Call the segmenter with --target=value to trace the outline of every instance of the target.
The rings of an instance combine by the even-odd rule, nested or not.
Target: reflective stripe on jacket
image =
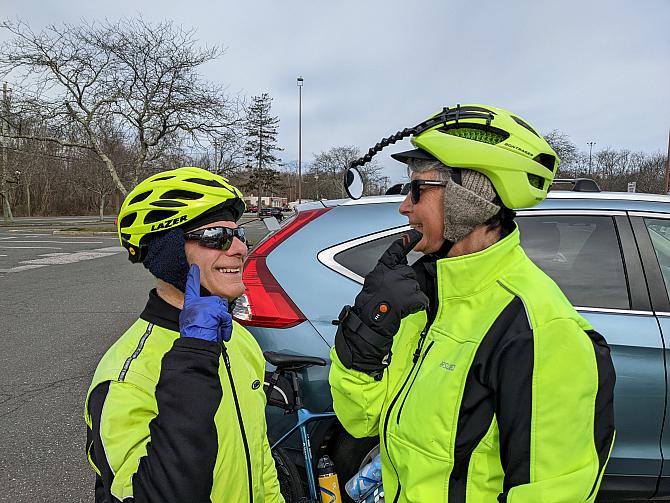
[[[96,473],[96,503],[161,501],[166,502],[283,502],[266,435],[263,383],[265,364],[260,348],[251,335],[237,323],[233,323],[233,333],[223,352],[219,344],[180,336],[177,323],[179,310],[166,304],[153,291],[144,313],[106,353],[97,368],[86,399],[85,417],[88,427],[88,459]]]
[[[528,259],[519,244],[519,229],[480,253],[437,260],[437,315],[429,328],[425,311],[404,318],[393,343],[391,363],[380,382],[365,374],[343,367],[333,348],[330,381],[336,414],[349,433],[358,437],[379,434],[386,502],[437,502],[577,503],[594,501],[614,440],[613,409],[614,371],[606,341],[571,306],[556,284]]]

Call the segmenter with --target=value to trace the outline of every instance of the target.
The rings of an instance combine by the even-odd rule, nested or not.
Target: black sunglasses
[[[420,197],[421,191],[421,187],[425,186],[434,187],[445,187],[448,183],[444,181],[415,179],[408,183],[404,184],[400,192],[403,196],[411,193],[411,199],[413,204],[418,204]]]
[[[234,228],[222,227],[214,227],[186,233],[185,232],[184,239],[198,241],[200,245],[209,248],[226,251],[231,247],[233,239],[237,237],[241,242],[246,243],[246,233],[243,227]]]

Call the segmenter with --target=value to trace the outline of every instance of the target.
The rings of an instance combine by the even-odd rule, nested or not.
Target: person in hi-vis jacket
[[[229,303],[243,294],[242,263],[247,251],[244,230],[236,226],[246,207],[241,193],[224,178],[202,169],[187,167],[159,173],[139,183],[125,198],[118,220],[119,237],[133,263],[142,263],[157,279],[157,287],[149,293],[149,299],[138,320],[111,346],[97,367],[86,398],[85,417],[88,428],[87,455],[96,474],[95,503],[190,502],[283,503],[266,434],[264,379],[265,360],[257,343],[244,328],[232,320]]]
[[[400,131],[373,147],[364,162],[383,146],[410,135],[416,149],[391,156],[407,165],[412,180],[402,188],[406,197],[399,209],[413,229],[391,245],[365,279],[361,293],[341,311],[332,357],[330,380],[335,412],[346,430],[356,437],[379,435],[385,500],[394,503],[448,502],[573,503],[594,502],[614,442],[613,395],[615,376],[608,344],[571,305],[557,285],[528,258],[521,247],[514,209],[531,207],[544,199],[560,161],[546,141],[524,119],[499,108],[482,105],[464,105],[444,109],[416,127]],[[425,255],[410,267],[406,256],[412,249]]]

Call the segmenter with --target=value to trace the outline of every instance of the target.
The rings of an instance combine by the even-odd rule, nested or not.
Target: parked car
[[[284,217],[281,208],[275,207],[264,207],[260,209],[259,217],[267,217],[272,216],[276,218],[280,223]]]
[[[670,326],[670,197],[630,193],[555,191],[539,206],[518,212],[522,244],[530,258],[557,282],[574,306],[609,342],[617,375],[614,406],[617,437],[599,497],[607,500],[644,499],[670,497],[670,463],[664,463],[664,454],[670,452],[670,416],[666,414],[668,398],[668,357]],[[279,230],[262,240],[250,253],[243,268],[247,294],[237,306],[236,316],[248,327],[264,350],[328,357],[337,329],[332,323],[343,305],[352,303],[366,275],[392,241],[408,227],[406,219],[397,212],[403,196],[379,196],[353,200],[320,201],[301,205],[295,215]],[[315,452],[327,451],[334,460],[342,481],[352,474],[377,443],[376,439],[353,440],[336,422],[316,429],[311,444]],[[332,410],[327,368],[311,367],[301,381],[307,407],[315,411]],[[295,421],[283,416],[278,409],[268,408],[268,432],[275,437]],[[410,262],[420,256],[412,251]]]

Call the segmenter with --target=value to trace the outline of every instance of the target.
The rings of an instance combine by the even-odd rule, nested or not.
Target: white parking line
[[[60,247],[39,247],[41,246],[27,247],[28,246],[23,247],[19,246],[20,247],[6,246],[0,245],[0,248],[5,249],[63,249]]]
[[[17,238],[21,237],[28,238],[39,237],[48,236],[52,236],[51,232],[47,234],[43,233],[18,233],[17,231],[13,230],[8,232],[15,232],[16,234],[15,236],[11,236],[5,239]]]
[[[0,273],[10,273],[19,272],[25,270],[34,269],[42,267],[46,266],[45,265],[41,265],[35,264],[33,265],[29,265],[17,266],[12,268],[6,269],[0,269]]]
[[[16,243],[29,244],[36,244],[40,243],[42,244],[46,243],[61,244],[103,244],[103,241],[50,241],[46,240],[32,241],[21,241],[15,240],[10,243],[12,244]]]
[[[42,256],[38,258],[19,262],[23,264],[60,265],[74,263],[82,261],[105,257],[113,255],[123,250],[123,247],[114,247],[110,249],[105,248],[87,251],[83,251],[67,254],[58,255],[52,254],[46,254],[49,256]]]
[[[111,256],[123,251],[123,247],[118,246],[107,247],[91,250],[72,253],[51,253],[43,254],[38,258],[29,260],[21,261],[20,265],[7,269],[0,269],[0,274],[5,273],[13,273],[31,269],[53,265],[59,265],[75,263],[80,261],[89,260]]]

